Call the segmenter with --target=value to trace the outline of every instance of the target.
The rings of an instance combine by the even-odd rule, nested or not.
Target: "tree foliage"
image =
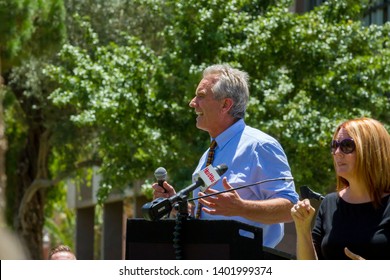
[[[43,116],[51,110],[47,106],[45,95],[52,90],[40,75],[42,67],[40,59],[48,59],[52,53],[58,50],[65,36],[64,21],[64,11],[61,0],[43,1],[15,1],[0,1],[0,17],[2,21],[0,28],[1,35],[0,52],[0,73],[4,81],[4,88],[0,88],[2,97],[0,101],[5,110],[4,117],[6,121],[6,135],[9,143],[6,160],[7,184],[6,190],[7,202],[7,219],[16,231],[21,235],[33,259],[42,257],[42,230],[44,221],[45,189],[38,192],[30,191],[41,185],[45,185],[44,181],[50,179],[50,174],[48,166],[48,154],[50,150],[48,143],[50,136],[50,122],[42,123]],[[2,168],[0,176],[4,175]]]
[[[289,14],[284,7],[274,9],[247,27],[248,37],[241,46],[231,52],[242,62],[243,69],[250,69],[254,66],[264,71],[255,70],[250,74],[254,80],[252,94],[252,101],[259,106],[250,108],[251,119],[261,123],[261,127],[277,137],[285,148],[290,160],[297,185],[308,184],[323,192],[333,191],[334,178],[332,163],[328,148],[331,137],[336,126],[342,121],[353,117],[370,116],[379,119],[388,125],[389,95],[389,25],[364,27],[359,20],[356,6],[351,6],[354,13],[347,15],[339,1],[329,1],[328,5],[322,6],[314,11],[301,16]],[[262,40],[262,47],[258,49],[259,39],[258,33],[267,36]]]
[[[150,170],[150,166],[156,154],[163,153],[154,143],[159,138],[158,121],[153,114],[154,108],[161,103],[155,96],[155,82],[154,77],[159,68],[159,63],[152,51],[143,46],[139,40],[129,36],[126,46],[119,46],[114,43],[100,47],[94,33],[89,33],[91,40],[88,51],[69,45],[64,46],[60,54],[64,66],[50,69],[60,81],[60,87],[52,93],[50,98],[60,107],[71,103],[74,111],[70,118],[79,126],[93,127],[95,133],[90,134],[90,139],[84,144],[91,145],[91,149],[102,160],[101,171],[105,176],[105,184],[124,187],[132,179],[147,175]]]
[[[211,63],[229,63],[249,72],[251,79],[251,99],[246,122],[278,138],[287,152],[297,186],[307,184],[320,191],[327,192],[333,189],[334,179],[332,163],[328,147],[334,128],[342,121],[352,117],[370,116],[387,123],[389,118],[389,26],[363,26],[360,20],[366,7],[367,1],[328,1],[320,7],[304,15],[292,14],[289,10],[290,1],[261,2],[245,1],[194,1],[143,1],[143,5],[154,7],[151,11],[164,11],[156,18],[165,24],[160,31],[162,44],[160,49],[141,42],[135,48],[148,50],[148,55],[158,61],[149,79],[154,82],[153,86],[146,85],[142,77],[130,76],[140,87],[136,100],[143,101],[149,104],[141,107],[148,119],[146,123],[135,115],[128,114],[129,118],[137,118],[135,122],[125,121],[120,117],[114,116],[118,123],[110,122],[110,131],[114,127],[135,136],[128,136],[139,150],[146,143],[151,145],[143,162],[150,164],[142,171],[153,170],[150,166],[159,162],[189,173],[206,145],[207,134],[197,131],[188,103],[193,95],[202,69]],[[107,108],[101,109],[97,103],[114,104],[120,88],[104,86],[102,77],[98,79],[79,74],[90,67],[88,62],[75,54],[68,70],[74,72],[70,75],[63,75],[62,81],[73,79],[74,83],[89,83],[100,91],[102,86],[111,93],[109,97],[94,92],[95,104],[89,104],[99,111],[106,112]],[[132,160],[117,155],[115,164],[112,159],[108,161],[113,168],[106,175],[118,179],[130,174],[129,178],[137,174],[132,173]],[[111,137],[99,142],[102,146],[106,140],[114,153],[138,155],[122,147],[122,141]],[[133,72],[133,57],[126,61],[127,67],[113,66],[111,72],[124,71],[116,75],[120,81],[127,71]],[[69,93],[56,92],[56,99],[79,94],[86,91],[64,85],[62,89],[72,88]],[[104,55],[94,53],[97,58],[95,67],[108,68]],[[122,57],[122,46],[104,50],[111,53],[113,62],[115,56]],[[152,98],[143,100],[145,90],[149,90]],[[120,85],[123,91],[134,92],[129,87]],[[142,69],[148,61],[144,60],[137,65]],[[148,135],[153,138],[154,143],[145,141]],[[81,115],[91,113],[90,109],[85,109]],[[162,150],[155,152],[156,143]],[[74,100],[69,100],[67,104],[77,104]],[[164,160],[152,160],[156,155]],[[114,175],[113,170],[117,170],[119,176]],[[131,103],[122,105],[131,108]],[[142,123],[142,128],[135,124]]]
[[[328,1],[322,6],[304,15],[292,14],[288,8],[291,1],[283,1],[257,9],[245,9],[252,6],[253,1],[187,1],[186,4],[174,6],[174,14],[178,15],[165,29],[165,37],[169,50],[164,58],[168,63],[174,77],[184,76],[184,81],[196,82],[186,77],[187,73],[196,72],[208,64],[226,62],[239,67],[249,72],[251,79],[251,105],[248,109],[247,123],[262,129],[280,140],[288,155],[297,186],[306,184],[324,193],[333,190],[334,178],[332,163],[328,147],[334,129],[342,121],[352,117],[369,116],[379,119],[387,125],[389,118],[389,25],[381,26],[363,26],[360,20],[365,10],[366,1]],[[191,91],[187,88],[187,94],[192,95]],[[176,81],[174,85],[184,85]],[[197,12],[191,7],[197,7]]]
[[[2,34],[0,40],[0,64],[2,72],[6,72],[11,68],[19,64],[25,59],[32,55],[40,57],[44,54],[49,54],[54,50],[58,49],[58,44],[63,40],[64,34],[64,13],[62,0],[38,1],[10,0],[0,2],[0,16],[2,23],[0,26],[0,34]]]

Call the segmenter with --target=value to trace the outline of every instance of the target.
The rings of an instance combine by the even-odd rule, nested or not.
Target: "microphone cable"
[[[268,179],[245,185],[243,185],[227,190],[220,191],[216,193],[210,194],[206,194],[206,195],[194,198],[188,199],[189,202],[192,201],[212,196],[215,196],[223,193],[230,192],[241,189],[264,183],[276,181],[292,181],[295,179],[292,177],[277,177],[279,178]]]

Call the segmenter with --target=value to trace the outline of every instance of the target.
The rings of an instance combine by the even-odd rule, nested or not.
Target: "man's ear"
[[[225,98],[223,103],[222,110],[228,112],[231,108],[233,105],[233,100],[230,98]]]

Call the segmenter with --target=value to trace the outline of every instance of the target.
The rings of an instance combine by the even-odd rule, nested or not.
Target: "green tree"
[[[334,129],[341,121],[351,118],[363,116],[373,117],[389,125],[390,60],[388,39],[390,25],[380,26],[363,26],[360,20],[364,11],[363,1],[329,1],[312,12],[302,15],[292,15],[283,6],[272,8],[268,13],[247,25],[246,29],[247,39],[231,52],[242,64],[244,69],[249,69],[252,77],[252,101],[258,106],[252,106],[249,113],[250,118],[279,139],[289,155],[294,177],[297,185],[307,184],[324,193],[334,190],[335,178],[329,149],[329,145]]]
[[[63,4],[61,0],[43,1],[13,1],[0,1],[0,16],[2,24],[0,26],[1,41],[0,46],[0,61],[2,80],[1,96],[0,104],[4,106],[4,118],[7,124],[6,134],[9,141],[6,162],[7,186],[6,190],[7,202],[7,220],[23,238],[32,258],[37,259],[42,258],[42,230],[44,219],[45,191],[36,192],[32,190],[49,177],[49,172],[47,158],[48,152],[47,145],[50,133],[48,127],[41,122],[45,105],[45,97],[39,90],[41,85],[38,78],[41,67],[38,60],[49,56],[59,48],[64,37],[64,13]],[[4,178],[5,167],[1,165],[0,176]],[[2,182],[1,189],[5,187]]]
[[[194,94],[199,78],[199,71],[189,69],[201,61],[196,55],[210,49],[210,60],[214,56],[212,46],[214,42],[196,45],[192,43],[193,38],[199,37],[203,27],[193,29],[187,16],[199,14],[202,7],[208,5],[208,1],[191,2],[170,1],[163,2],[149,1],[139,1],[143,6],[136,9],[151,11],[148,18],[151,30],[160,30],[158,38],[153,40],[149,35],[140,34],[137,30],[129,36],[112,38],[103,32],[94,33],[95,27],[98,31],[102,28],[91,19],[91,28],[84,24],[88,34],[78,37],[89,38],[83,42],[78,40],[77,45],[67,45],[61,52],[61,62],[58,67],[52,67],[49,72],[61,85],[50,97],[60,106],[71,106],[76,112],[72,118],[79,126],[96,128],[96,138],[90,139],[102,161],[101,170],[105,178],[101,195],[112,189],[124,186],[135,179],[142,178],[151,173],[161,163],[177,171],[171,178],[181,187],[190,181],[190,174],[207,140],[206,134],[199,133],[195,126],[195,116],[187,105]],[[238,11],[244,8],[254,15],[259,13],[260,8],[247,2],[247,6],[235,6],[230,3],[228,8],[222,10],[218,15],[218,20],[221,24],[227,15],[233,17],[232,11]],[[185,33],[177,32],[176,28],[183,30],[182,24],[190,25]],[[210,7],[218,10],[219,1]],[[123,38],[129,38],[127,44],[123,46]],[[107,38],[115,39],[115,42],[107,43]],[[152,44],[157,41],[162,43],[158,47]],[[168,24],[156,28],[161,23]],[[99,37],[105,37],[102,43]],[[217,32],[223,36],[222,31]]]
[[[90,33],[87,26],[80,24],[80,17],[73,17],[74,13],[80,13],[93,19],[100,28],[104,42],[110,42],[112,37],[128,42],[126,36],[118,36],[133,28],[153,42],[153,35],[149,37],[142,32],[146,29],[136,26],[145,23],[137,12],[133,18],[135,23],[130,20],[122,21],[126,17],[112,18],[121,9],[133,9],[133,3],[129,1],[118,1],[106,3],[105,1],[66,1],[66,10],[70,12],[65,21],[65,10],[62,1],[2,1],[1,6],[1,19],[8,23],[1,26],[2,35],[1,50],[4,74],[7,93],[4,103],[6,108],[7,135],[10,143],[7,158],[7,172],[8,176],[7,193],[7,219],[24,238],[34,259],[42,258],[41,252],[42,242],[42,226],[47,215],[47,228],[61,238],[63,242],[67,241],[67,236],[56,233],[51,218],[57,200],[63,199],[62,180],[71,175],[82,178],[84,173],[77,170],[101,164],[101,160],[94,141],[99,131],[93,126],[82,126],[69,117],[77,113],[74,107],[64,105],[59,111],[47,97],[53,90],[53,85],[42,72],[47,63],[53,63],[56,47],[61,46],[64,41],[64,25],[66,21],[69,38],[75,45],[84,43],[93,42],[94,38],[89,38]],[[5,147],[6,142],[0,134],[1,147]],[[1,175],[5,174],[5,168],[0,167]],[[111,29],[119,31],[115,33],[106,32]],[[5,149],[1,148],[0,155],[4,155]],[[108,184],[105,190],[111,189]],[[121,134],[118,138],[125,139]],[[126,159],[126,153],[121,156]],[[121,182],[127,180],[121,177]],[[84,45],[88,52],[88,45]]]
[[[106,46],[100,46],[95,33],[90,32],[89,52],[71,45],[66,45],[60,53],[62,61],[61,66],[49,68],[49,72],[60,81],[60,87],[52,93],[50,98],[59,106],[72,106],[74,112],[70,117],[78,126],[89,127],[95,131],[83,145],[90,146],[101,161],[101,172],[105,175],[103,184],[110,189],[114,186],[119,187],[126,187],[131,180],[140,178],[151,172],[150,168],[155,162],[156,154],[165,152],[153,144],[159,139],[159,132],[156,126],[158,121],[153,115],[154,107],[160,105],[154,94],[155,81],[153,78],[159,69],[159,63],[153,53],[135,38],[129,37],[126,46],[119,46],[113,43]]]
[[[341,120],[364,115],[373,117],[388,123],[389,73],[388,25],[363,27],[360,20],[366,8],[367,1],[329,1],[312,12],[301,15],[289,13],[290,1],[272,1],[264,3],[249,1],[205,1],[191,0],[185,1],[171,0],[152,4],[160,6],[152,11],[163,11],[165,16],[162,37],[163,43],[160,51],[161,71],[156,71],[154,77],[156,81],[154,106],[148,115],[151,131],[159,130],[157,142],[173,153],[158,153],[168,162],[188,174],[195,164],[207,141],[207,134],[197,132],[188,103],[194,93],[201,69],[206,65],[226,62],[248,71],[251,77],[251,104],[248,110],[248,123],[269,133],[280,140],[288,155],[297,186],[307,184],[325,193],[333,189],[334,177],[328,146],[333,129]],[[152,118],[158,119],[159,128],[151,123]],[[129,126],[123,131],[132,131],[133,127]],[[124,163],[118,163],[117,170]],[[59,94],[56,98],[67,95]],[[76,67],[84,67],[78,63]]]
[[[289,11],[290,1],[278,1],[261,7],[252,1],[188,1],[184,3],[180,1],[168,1],[172,12],[166,16],[175,15],[165,28],[166,51],[162,54],[166,67],[165,74],[172,77],[172,84],[162,83],[165,100],[176,100],[176,96],[166,96],[173,92],[182,92],[192,96],[195,83],[192,73],[196,73],[206,65],[214,63],[226,62],[240,67],[249,72],[251,79],[251,101],[248,110],[247,123],[264,130],[279,139],[288,155],[297,187],[301,185],[308,185],[319,191],[326,193],[334,189],[335,178],[328,146],[334,129],[342,120],[354,117],[371,116],[389,125],[389,24],[382,26],[363,26],[361,20],[367,8],[368,1],[351,0],[347,1],[328,1],[313,11],[303,15],[293,14]],[[179,107],[187,105],[179,102]]]

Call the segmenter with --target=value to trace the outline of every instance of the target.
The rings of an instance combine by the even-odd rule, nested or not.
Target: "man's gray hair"
[[[212,88],[213,93],[215,99],[231,98],[233,101],[233,105],[229,113],[233,118],[238,119],[244,118],[247,106],[249,99],[249,87],[248,83],[249,79],[249,75],[245,72],[231,67],[231,66],[224,64],[218,64],[207,67],[203,72],[203,77],[211,75],[218,75],[218,80]]]

